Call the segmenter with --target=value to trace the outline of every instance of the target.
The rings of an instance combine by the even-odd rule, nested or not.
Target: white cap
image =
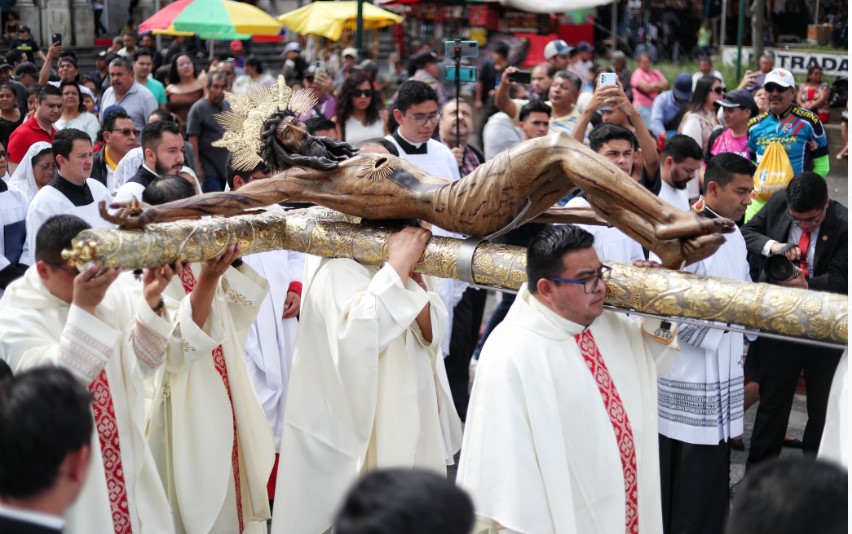
[[[301,52],[301,47],[298,42],[289,42],[285,47],[285,52],[295,51],[296,52]]]
[[[765,86],[771,83],[787,88],[794,88],[796,84],[793,74],[788,70],[780,68],[775,68],[765,76],[763,86]]]
[[[357,48],[353,48],[349,47],[351,48],[345,48],[342,53],[342,57],[350,56],[357,60],[359,56]]]
[[[566,55],[570,53],[571,49],[564,40],[559,39],[551,41],[545,46],[544,51],[544,55],[545,59],[550,59],[555,56],[560,55]]]

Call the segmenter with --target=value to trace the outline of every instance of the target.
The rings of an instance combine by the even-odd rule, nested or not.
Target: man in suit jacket
[[[52,534],[62,532],[64,525],[63,516],[67,507],[75,501],[81,490],[88,470],[94,421],[91,414],[91,397],[87,389],[62,368],[49,366],[32,369],[0,382],[0,534]]]
[[[775,254],[784,254],[797,265],[795,278],[775,283],[785,286],[847,294],[848,230],[847,208],[829,198],[825,180],[815,172],[804,172],[794,177],[785,191],[777,192],[765,206],[742,230],[749,252],[755,256],[765,257]],[[806,453],[816,454],[821,439],[831,383],[842,350],[821,347],[761,337],[749,347],[748,358],[757,353],[760,357],[760,402],[756,416],[748,461],[749,466],[779,456],[799,375],[803,370],[807,386],[808,421],[803,438],[803,448]],[[761,274],[761,281],[766,281],[765,269]]]

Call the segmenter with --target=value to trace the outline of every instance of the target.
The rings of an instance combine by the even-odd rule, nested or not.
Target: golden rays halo
[[[287,86],[284,76],[279,75],[274,85],[266,86],[256,86],[249,89],[245,95],[237,95],[230,92],[224,93],[232,109],[213,116],[225,131],[222,139],[215,141],[212,146],[226,148],[231,154],[232,160],[231,167],[237,170],[250,171],[263,161],[260,155],[263,143],[261,135],[266,121],[277,112],[286,110],[298,115],[306,113],[317,103],[316,97],[312,89],[302,89],[295,92]]]

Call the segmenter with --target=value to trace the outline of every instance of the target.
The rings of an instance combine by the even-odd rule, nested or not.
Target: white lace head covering
[[[117,165],[114,172],[114,189],[113,193],[119,189],[122,185],[135,175],[144,162],[144,156],[142,147],[136,147],[129,151],[125,155]]]
[[[9,183],[9,187],[20,191],[26,195],[28,200],[31,201],[38,191],[38,187],[35,181],[32,160],[36,155],[46,149],[51,148],[51,144],[43,141],[39,141],[30,146],[20,163],[16,168]]]

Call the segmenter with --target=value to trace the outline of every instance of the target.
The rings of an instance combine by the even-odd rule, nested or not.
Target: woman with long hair
[[[178,117],[179,124],[185,128],[189,111],[193,104],[204,96],[204,84],[200,81],[198,68],[191,56],[187,54],[178,54],[172,61],[169,71],[166,89],[168,103],[167,108]]]
[[[62,94],[63,106],[62,114],[60,118],[54,125],[57,130],[61,130],[67,128],[75,128],[86,132],[95,144],[100,128],[99,118],[87,111],[82,99],[82,95],[79,87],[77,83],[73,81],[63,81],[60,85],[60,90]]]
[[[386,132],[387,111],[381,106],[379,94],[374,91],[370,78],[365,72],[355,71],[345,80],[341,89],[335,120],[337,126],[338,138],[353,145],[365,140],[384,136]]]
[[[16,96],[12,88],[8,83],[0,84],[0,142],[5,147],[8,143],[9,136],[17,127],[23,123],[24,117],[17,105],[17,101]]]
[[[724,91],[721,80],[712,76],[703,76],[697,83],[690,101],[686,107],[685,112],[678,129],[678,133],[687,135],[695,140],[701,147],[703,152],[706,152],[708,141],[712,132],[721,126],[716,114],[715,103],[724,97]]]
[[[807,71],[806,81],[800,85],[797,93],[796,100],[797,105],[805,109],[812,111],[817,114],[821,121],[825,124],[829,119],[829,106],[828,104],[831,91],[827,83],[823,82],[821,66],[813,65]]]

